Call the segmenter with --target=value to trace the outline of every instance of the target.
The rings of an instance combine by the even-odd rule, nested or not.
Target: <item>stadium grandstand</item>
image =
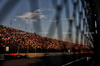
[[[0,26],[0,39],[1,37],[0,43],[1,41],[0,46],[0,53],[5,53],[6,51],[5,52],[5,47],[9,47],[9,52],[7,53],[18,53],[16,52],[21,53],[29,53],[44,52],[68,52],[69,49],[71,52],[75,52],[78,53],[76,52],[83,53],[89,53],[93,52],[92,49],[93,48],[86,45],[77,44],[69,42],[59,40],[46,37],[42,37],[38,35],[35,33],[31,33],[16,29],[1,25]]]

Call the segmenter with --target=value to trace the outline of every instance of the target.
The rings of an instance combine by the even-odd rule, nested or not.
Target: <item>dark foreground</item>
[[[67,55],[53,56],[49,56],[39,57],[31,58],[21,59],[7,60],[1,60],[0,63],[1,65],[0,66],[92,66],[93,64],[92,60],[87,61],[87,55],[86,54],[82,55],[78,54],[75,54],[71,55]]]

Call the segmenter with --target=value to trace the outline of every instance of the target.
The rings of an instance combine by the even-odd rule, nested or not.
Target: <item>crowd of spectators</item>
[[[64,41],[59,40],[46,37],[42,37],[34,33],[24,32],[26,31],[19,30],[12,28],[1,25],[0,26],[0,53],[6,52],[5,49],[8,45],[9,49],[10,54],[11,53],[20,52],[22,53],[23,51],[24,53],[29,52],[65,52],[63,51],[68,52],[69,49],[71,52],[88,52],[86,51],[90,52],[91,50],[91,48],[90,47],[86,45],[76,44]]]

